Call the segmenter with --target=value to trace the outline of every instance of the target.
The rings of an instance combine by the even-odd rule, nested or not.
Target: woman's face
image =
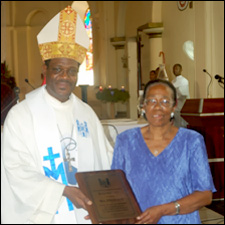
[[[152,86],[147,90],[144,102],[145,115],[150,125],[157,127],[162,127],[170,123],[171,113],[172,111],[173,113],[175,109],[172,90],[167,86],[163,84],[156,84]]]

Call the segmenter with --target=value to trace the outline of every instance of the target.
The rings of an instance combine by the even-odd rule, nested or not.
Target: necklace
[[[153,150],[154,154],[154,155],[158,155],[159,151],[157,150]]]
[[[73,139],[72,138],[73,133],[74,125],[72,126],[71,135],[70,137],[63,138],[62,134],[59,128],[58,123],[57,125],[58,129],[61,136],[61,139],[63,139],[59,142],[64,142],[65,158],[63,158],[64,163],[65,162],[68,162],[69,172],[72,172],[72,166],[71,162],[76,160],[74,159],[76,158],[71,158],[70,151],[74,150],[75,148],[76,150],[77,145],[76,141]],[[66,144],[67,139],[70,139],[69,144]]]
[[[162,138],[163,137],[162,139],[165,139],[168,134],[169,134],[171,129],[169,129],[163,134]],[[160,152],[160,150],[156,149],[152,150],[151,150],[156,157]],[[150,127],[148,127],[148,132],[150,135]],[[160,146],[162,144],[161,142]],[[157,147],[157,146],[156,145],[156,147]]]

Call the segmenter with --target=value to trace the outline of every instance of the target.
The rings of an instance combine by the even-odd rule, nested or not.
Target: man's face
[[[181,75],[182,69],[181,70],[180,66],[176,65],[173,67],[173,72],[175,76]]]
[[[70,95],[75,87],[77,80],[77,76],[79,67],[79,63],[72,59],[64,58],[55,58],[50,60],[49,66],[44,65],[43,69],[45,70],[43,72],[46,76],[46,88],[49,94],[57,99],[62,102],[64,102],[68,100]]]
[[[155,72],[151,71],[150,74],[149,78],[151,79],[149,80],[153,80],[157,79],[157,76]]]

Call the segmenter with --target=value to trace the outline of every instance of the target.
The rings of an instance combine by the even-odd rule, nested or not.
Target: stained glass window
[[[90,39],[90,45],[86,55],[86,69],[87,71],[92,70],[93,70],[93,50],[92,33],[92,24],[90,16],[91,16],[90,9],[87,9],[86,13],[85,14],[84,23],[85,21],[85,27],[87,31],[89,39]]]
[[[77,85],[94,85],[93,66],[93,45],[92,28],[91,13],[89,8],[85,11],[84,22],[87,33],[90,40],[90,45],[88,50],[86,54],[86,58],[85,60],[80,67],[78,77],[78,81]]]

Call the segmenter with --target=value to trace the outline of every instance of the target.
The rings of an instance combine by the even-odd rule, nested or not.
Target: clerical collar
[[[69,107],[71,106],[73,101],[72,100],[71,95],[70,95],[68,100],[64,102],[62,102],[57,99],[49,94],[46,88],[44,88],[44,94],[46,99],[50,104],[56,108],[62,108]]]

